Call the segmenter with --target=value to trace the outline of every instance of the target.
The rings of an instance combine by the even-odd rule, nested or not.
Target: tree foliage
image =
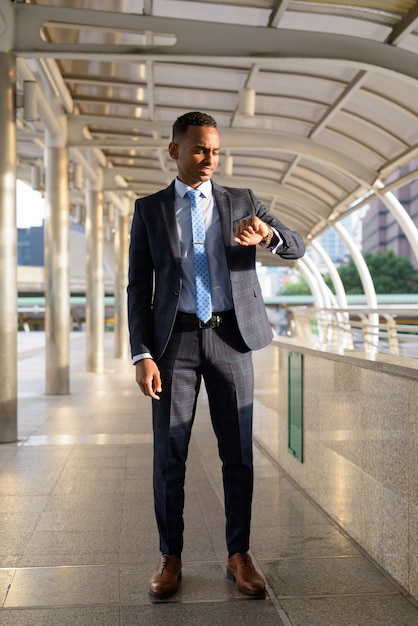
[[[298,281],[294,282],[288,282],[280,289],[279,294],[282,295],[310,295],[311,291],[307,283],[302,276]]]
[[[407,258],[397,256],[391,249],[385,252],[379,251],[375,253],[365,253],[364,258],[372,277],[376,293],[383,294],[418,293],[418,277],[413,265]],[[346,291],[347,295],[363,294],[364,290],[356,266],[351,258],[348,263],[339,267],[338,271]],[[279,292],[282,295],[303,295],[311,293],[310,288],[302,277],[299,281],[285,284]],[[325,275],[324,280],[333,292],[335,291],[329,276]]]
[[[418,279],[413,266],[409,259],[397,256],[391,249],[385,252],[379,251],[373,254],[369,253],[365,253],[364,258],[371,275],[375,287],[376,293],[383,294],[418,293]],[[340,267],[338,271],[345,288],[347,294],[362,294],[364,291],[357,269],[351,258],[348,264]]]

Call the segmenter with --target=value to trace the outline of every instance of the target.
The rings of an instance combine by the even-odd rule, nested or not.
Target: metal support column
[[[369,270],[362,254],[354,240],[343,225],[339,221],[333,225],[335,229],[346,245],[349,250],[355,265],[359,273],[360,278],[365,294],[368,308],[376,310],[376,313],[372,312],[368,314],[368,327],[365,333],[365,350],[372,353],[376,352],[379,336],[379,319],[377,297],[373,281]]]
[[[66,395],[70,392],[69,371],[70,296],[69,273],[69,202],[68,179],[68,156],[66,147],[51,147],[48,143],[54,138],[47,132],[47,147],[45,151],[46,192],[45,197],[45,293],[46,301],[45,322],[46,344],[46,394]]]
[[[313,240],[310,245],[320,257],[325,264],[328,270],[330,278],[334,286],[339,307],[347,310],[348,306],[347,298],[344,286],[337,270],[333,262],[321,244],[317,240]],[[353,349],[353,342],[351,334],[351,329],[348,311],[343,313],[337,313],[336,318],[338,322],[338,345],[346,349]]]
[[[418,229],[416,225],[408,214],[406,210],[396,196],[391,192],[383,192],[377,189],[376,194],[382,201],[391,213],[398,223],[409,243],[417,259],[418,259]]]
[[[317,278],[313,275],[311,270],[306,261],[305,257],[301,257],[303,258],[297,260],[295,265],[305,279],[312,293],[314,300],[314,305],[319,308],[323,308],[325,306],[322,292],[318,283]]]
[[[326,265],[329,273],[329,275],[335,289],[338,302],[340,308],[347,308],[348,305],[347,300],[345,289],[337,270],[334,264],[329,256],[321,244],[317,240],[313,240],[310,245],[317,253],[321,258]]]
[[[86,266],[86,321],[87,343],[87,371],[99,373],[103,371],[104,363],[104,316],[105,312],[104,303],[104,231],[103,208],[103,191],[98,189],[102,177],[98,176],[99,182],[95,184],[94,189],[87,190],[87,209],[85,231],[86,229],[86,249],[87,253]]]
[[[8,53],[0,51],[0,135],[1,139],[0,164],[0,338],[0,443],[17,441],[17,241],[16,218],[16,138],[15,93],[16,70],[14,57]]]
[[[114,294],[115,298],[114,357],[124,359],[128,358],[129,352],[128,319],[127,321],[127,287],[129,234],[129,216],[119,214],[117,220],[117,226],[115,236],[115,281]]]

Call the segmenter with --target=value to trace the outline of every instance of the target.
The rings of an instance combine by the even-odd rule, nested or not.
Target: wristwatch
[[[260,247],[264,248],[268,248],[270,245],[274,234],[272,229],[269,225],[268,228],[268,232],[266,236],[259,242]]]

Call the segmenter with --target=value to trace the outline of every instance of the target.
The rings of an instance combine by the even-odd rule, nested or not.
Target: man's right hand
[[[160,397],[156,394],[162,391],[160,372],[154,360],[149,358],[145,358],[135,362],[136,374],[136,381],[141,390],[144,395],[159,401]]]

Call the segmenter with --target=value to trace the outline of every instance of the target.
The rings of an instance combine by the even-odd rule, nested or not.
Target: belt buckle
[[[214,327],[219,327],[222,323],[222,317],[219,315],[214,315],[212,318]]]
[[[218,327],[222,324],[222,319],[220,315],[212,315],[212,316],[206,323],[202,322],[199,318],[199,328],[202,329],[206,329],[211,328]]]

